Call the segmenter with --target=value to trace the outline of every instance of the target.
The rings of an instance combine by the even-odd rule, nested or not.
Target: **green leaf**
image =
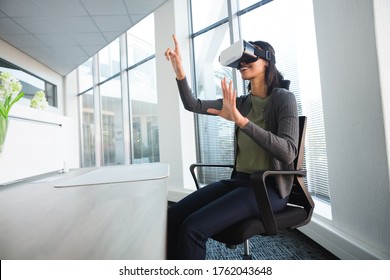
[[[24,92],[20,92],[15,99],[13,99],[11,103],[10,103],[7,111],[7,115],[8,115],[9,111],[14,104],[18,101],[24,96]]]
[[[9,117],[8,116],[7,112],[6,114],[6,109],[1,101],[0,102],[0,115],[1,115],[5,118]]]
[[[8,96],[5,100],[4,104],[5,108],[9,108],[9,104],[11,100],[11,96]]]
[[[10,107],[18,101],[23,97],[25,93],[24,92],[20,92],[12,102],[11,102],[9,106],[10,106]]]

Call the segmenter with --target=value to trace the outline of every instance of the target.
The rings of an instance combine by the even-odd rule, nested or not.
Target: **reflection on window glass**
[[[82,161],[84,167],[88,167],[95,166],[96,162],[95,155],[95,130],[94,115],[95,111],[94,108],[94,101],[93,94],[92,90],[91,90],[81,95],[82,109],[82,115],[81,119],[82,129]]]
[[[103,49],[98,53],[99,65],[99,77],[100,77],[99,81],[103,81],[112,76],[120,72],[120,56],[119,41],[119,37]]]
[[[151,14],[139,23],[127,31],[128,61],[128,66],[131,66],[155,54],[155,48],[154,25],[154,14]]]
[[[101,120],[102,124],[101,126],[102,148],[102,165],[115,165],[124,164],[124,144],[123,127],[122,104],[121,89],[120,78],[118,77],[102,84],[100,88],[101,102]]]
[[[155,58],[129,71],[129,87],[131,107],[132,117],[131,115],[132,125],[132,156],[132,163],[140,163],[159,162],[159,148],[157,106],[156,76],[155,63]]]
[[[206,1],[193,0],[191,3],[192,12],[192,16],[193,32],[197,32],[207,27],[208,26],[217,22],[220,20],[228,17],[228,10],[227,5],[228,1],[224,0],[210,0]]]
[[[84,91],[89,89],[92,88],[93,85],[92,58],[90,58],[84,63],[78,67],[78,74],[79,88],[79,92],[84,92]]]

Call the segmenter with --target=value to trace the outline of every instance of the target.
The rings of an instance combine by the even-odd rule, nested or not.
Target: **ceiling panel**
[[[67,75],[85,61],[112,41],[152,12],[168,0],[57,0],[0,0],[0,38],[63,76]]]

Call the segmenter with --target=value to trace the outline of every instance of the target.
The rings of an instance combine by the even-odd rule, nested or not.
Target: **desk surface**
[[[132,165],[126,166],[76,169],[64,174],[56,174],[38,181],[22,183],[7,187],[0,188],[0,259],[165,259],[167,192],[166,179],[169,173],[168,164],[154,164]],[[91,184],[84,180],[92,174],[95,181]],[[106,176],[108,170],[116,176]],[[114,181],[117,175],[119,181]]]

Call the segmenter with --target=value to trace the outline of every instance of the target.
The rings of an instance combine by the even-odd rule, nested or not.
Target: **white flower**
[[[1,72],[0,75],[0,116],[7,119],[10,110],[12,106],[24,96],[24,92],[21,92],[22,86],[18,79],[14,77],[8,72]]]
[[[0,73],[0,82],[1,80],[0,89],[0,98],[5,99],[9,97],[11,97],[11,99],[15,98],[21,91],[22,90],[22,86],[18,79],[11,75],[11,74],[7,72],[4,72]]]
[[[47,100],[46,99],[45,93],[42,91],[37,91],[30,103],[30,107],[43,110],[43,109],[47,108],[48,104]]]

